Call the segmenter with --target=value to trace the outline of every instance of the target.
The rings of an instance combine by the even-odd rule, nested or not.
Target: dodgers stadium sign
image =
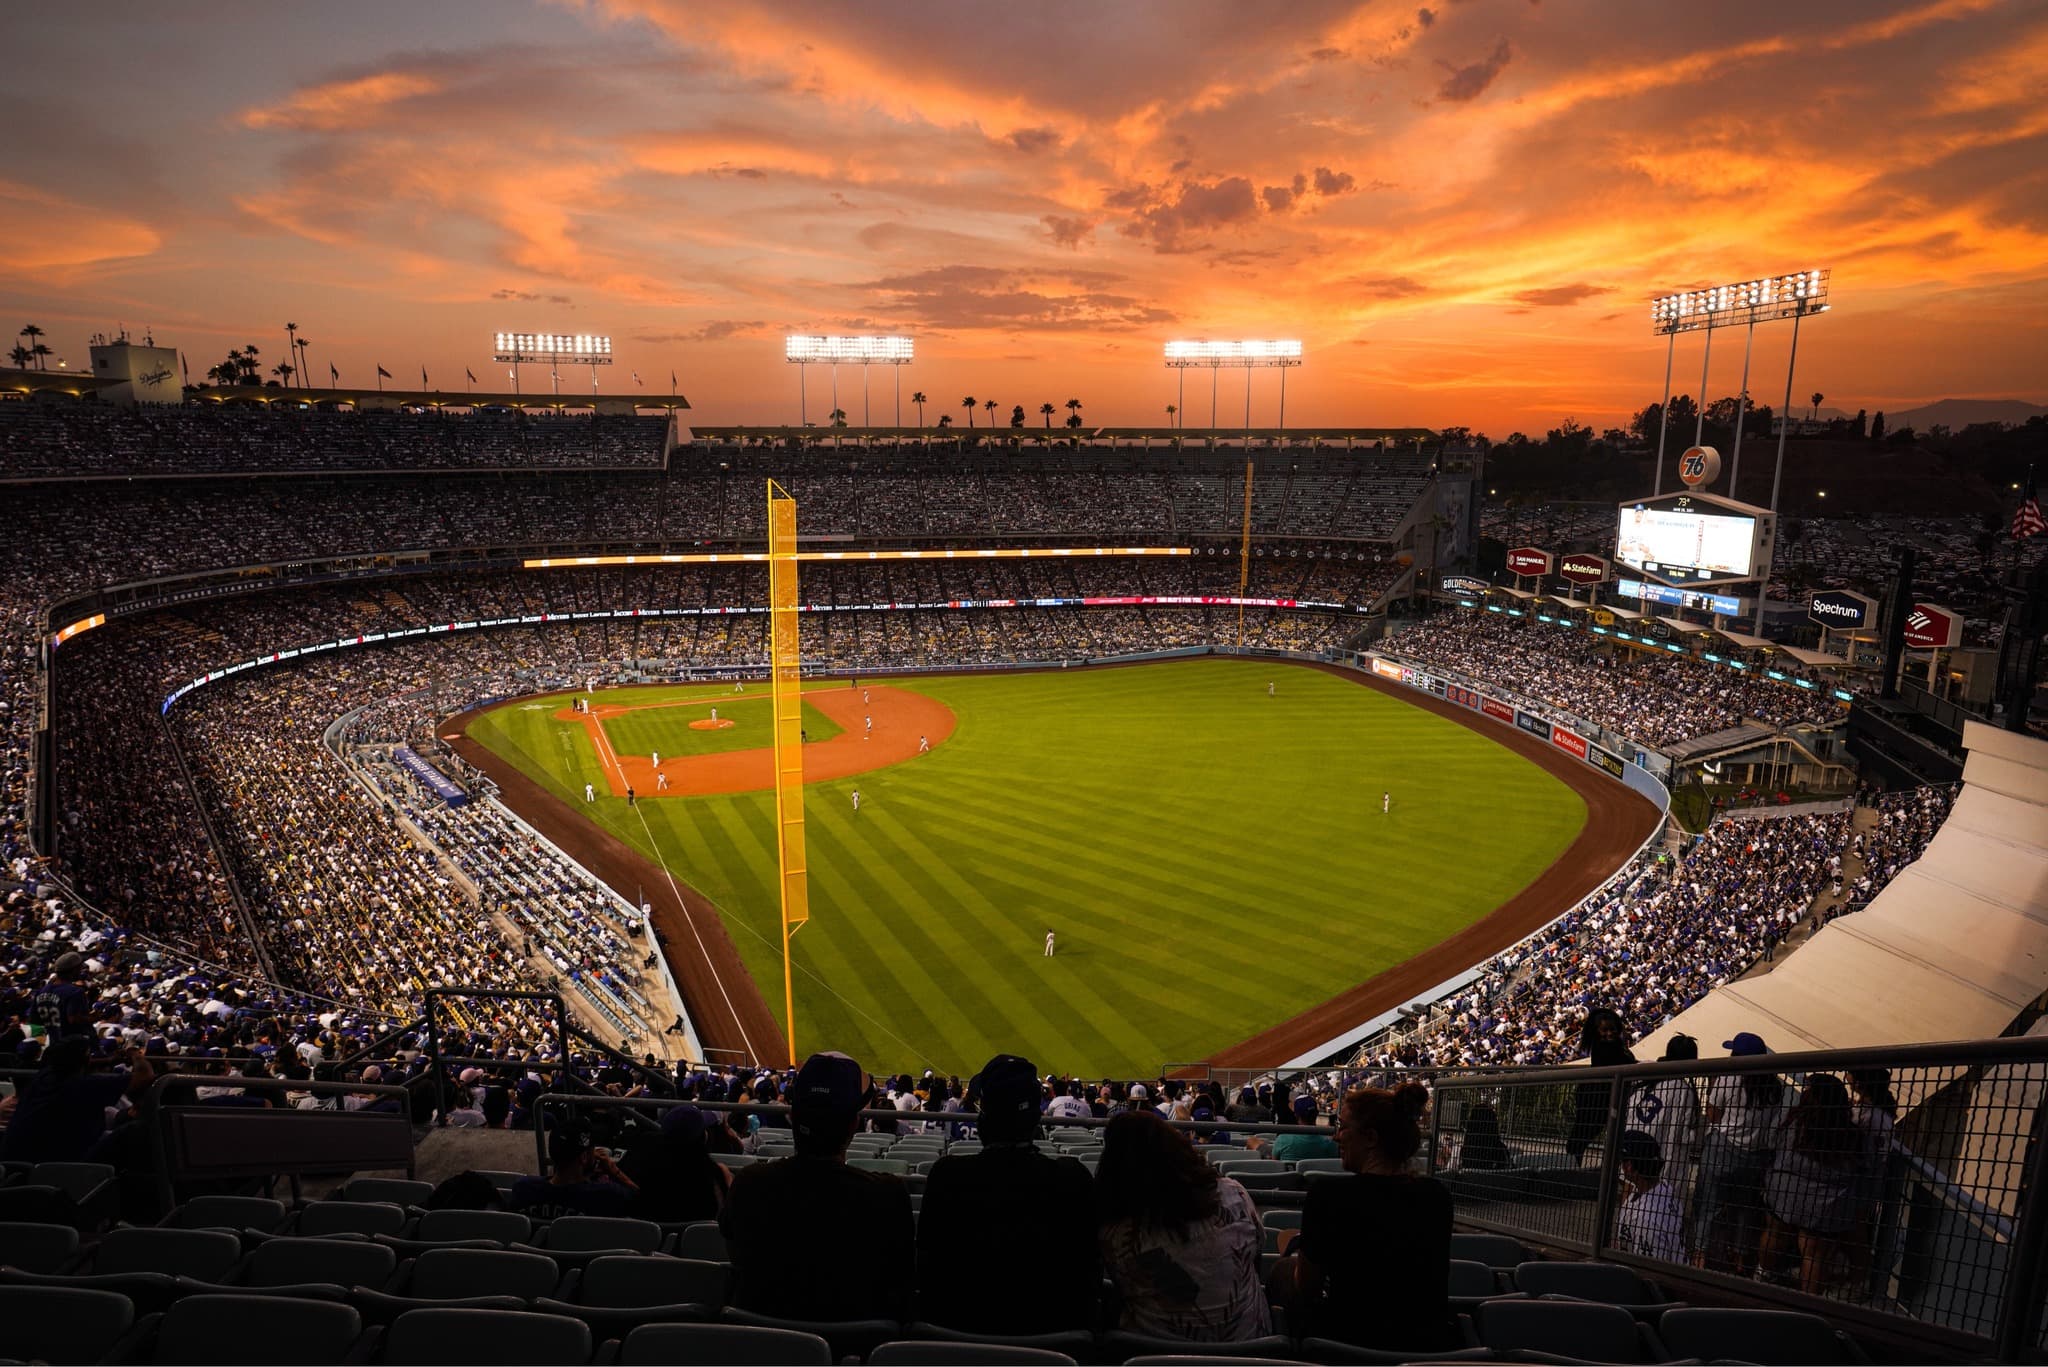
[[[1814,593],[1809,605],[1809,618],[1823,627],[1838,630],[1861,630],[1871,625],[1875,616],[1875,600],[1866,595],[1846,590],[1828,590]]]

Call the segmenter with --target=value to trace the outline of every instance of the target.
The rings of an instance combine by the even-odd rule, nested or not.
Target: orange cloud
[[[368,114],[403,101],[436,92],[443,88],[438,78],[419,70],[381,72],[323,83],[294,93],[281,103],[244,110],[239,118],[243,126],[255,130],[281,129],[307,131],[332,131],[358,125]]]
[[[8,245],[0,255],[0,276],[51,275],[66,279],[82,271],[155,254],[164,239],[154,228],[129,218],[105,212],[37,188],[0,179],[0,241]]]

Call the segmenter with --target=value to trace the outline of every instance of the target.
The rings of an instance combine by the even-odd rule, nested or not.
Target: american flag
[[[2037,494],[2034,476],[2031,468],[2020,504],[2016,511],[2011,527],[2011,535],[2015,541],[2022,541],[2048,530],[2048,520],[2044,520]]]

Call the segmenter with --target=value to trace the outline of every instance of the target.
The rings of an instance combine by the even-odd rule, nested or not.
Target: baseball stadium
[[[0,394],[0,1362],[1140,1367],[1167,1363],[2048,1363],[2048,437],[2041,15],[1998,0],[1814,0],[1810,6],[1414,5],[1052,8],[444,3],[405,7],[10,9],[0,299],[19,322]]]

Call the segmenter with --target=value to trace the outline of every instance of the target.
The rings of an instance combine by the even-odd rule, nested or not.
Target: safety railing
[[[2048,1205],[2041,1192],[2048,1117],[2048,1037],[1648,1064],[1617,1068],[1564,1068],[1436,1075],[1428,1167],[1450,1187],[1460,1221],[1588,1257],[1637,1265],[1667,1281],[1694,1281],[1919,1336],[1946,1349],[2013,1357],[2040,1350]]]
[[[142,1107],[155,1160],[158,1194],[166,1210],[176,1203],[178,1183],[226,1178],[288,1178],[297,1197],[301,1175],[399,1167],[413,1176],[415,1157],[407,1088],[396,1085],[324,1082],[202,1073],[173,1073],[153,1080]],[[298,1109],[289,1104],[288,1094],[336,1097],[358,1097],[366,1103],[362,1109]],[[181,1104],[173,1089],[194,1094],[194,1104]],[[198,1095],[199,1089],[216,1091],[215,1104]],[[245,1101],[273,1099],[272,1105],[248,1106]]]

